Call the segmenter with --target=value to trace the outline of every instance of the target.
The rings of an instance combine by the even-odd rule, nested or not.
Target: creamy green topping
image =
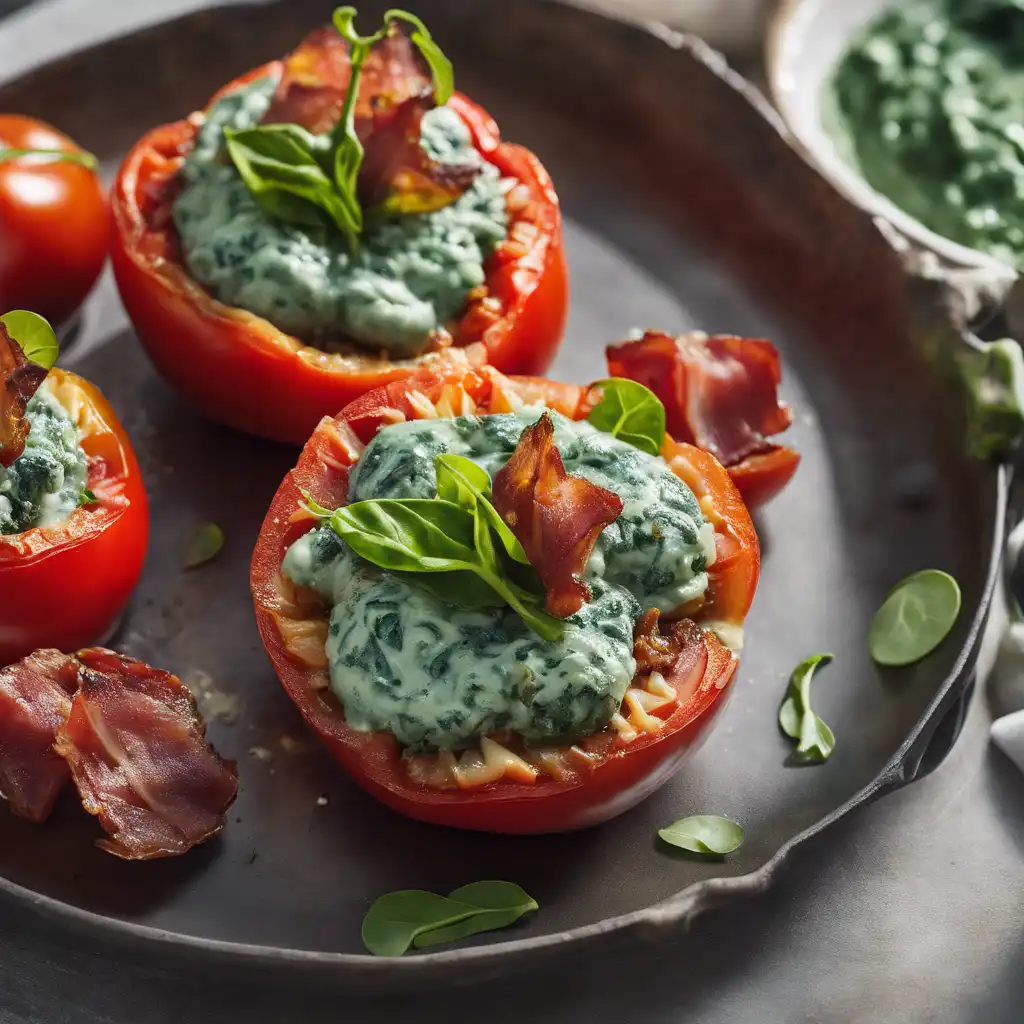
[[[365,731],[388,730],[405,746],[430,749],[467,747],[489,732],[511,729],[535,743],[587,735],[603,727],[618,708],[635,671],[632,627],[644,606],[671,610],[702,594],[707,586],[707,565],[714,556],[714,535],[691,492],[659,457],[650,456],[589,425],[553,414],[556,443],[568,471],[616,492],[623,500],[624,512],[599,538],[584,575],[594,598],[567,621],[563,638],[545,642],[508,608],[471,612],[449,606],[416,585],[415,577],[382,571],[354,555],[326,524],[298,540],[285,555],[284,572],[296,583],[316,589],[332,606],[327,648],[332,687],[353,727]],[[492,475],[508,461],[524,428],[538,418],[537,412],[408,422],[383,428],[365,450],[350,480],[350,499],[433,497],[436,489],[434,457],[445,452],[470,457]]]
[[[929,228],[957,242],[1019,265],[1024,249],[1024,10],[1019,0],[908,0],[890,5],[856,37],[831,78],[824,99],[824,123],[844,155],[872,185]]]
[[[345,239],[324,229],[298,227],[275,219],[262,210],[224,154],[223,129],[256,126],[270,104],[278,79],[268,75],[226,94],[213,106],[181,171],[183,187],[172,208],[188,271],[222,302],[251,311],[301,339],[328,347],[334,338],[349,336],[375,350],[383,349],[396,358],[422,352],[433,334],[461,313],[469,291],[485,282],[484,261],[508,233],[504,186],[495,167],[485,163],[471,188],[452,204],[431,214],[389,217],[370,227],[353,256]],[[480,161],[467,128],[456,112],[442,106],[423,116],[421,145],[432,155],[451,161]],[[310,138],[314,150],[326,144],[326,137]]]
[[[36,527],[54,525],[64,519],[77,507],[79,496],[87,483],[88,469],[86,456],[80,445],[79,431],[64,408],[45,388],[36,393],[28,403],[27,413],[30,429],[24,452],[8,469],[0,468],[0,534],[14,534]]]

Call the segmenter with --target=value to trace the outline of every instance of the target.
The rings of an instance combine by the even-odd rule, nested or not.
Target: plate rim
[[[214,969],[219,966],[297,968],[338,979],[357,975],[366,980],[413,981],[439,975],[450,965],[483,967],[505,957],[504,968],[515,966],[552,947],[571,945],[574,951],[602,939],[658,939],[683,931],[694,918],[720,904],[767,890],[794,850],[860,806],[914,781],[917,767],[905,772],[909,755],[932,734],[940,719],[939,714],[961,684],[966,688],[975,667],[1001,573],[1012,469],[1008,462],[998,462],[990,473],[995,519],[985,581],[971,625],[955,661],[924,712],[877,776],[835,809],[783,843],[759,868],[740,876],[701,880],[650,906],[593,923],[546,934],[405,957],[379,957],[369,954],[279,947],[203,937],[104,915],[29,889],[0,876],[0,895],[40,915],[114,944],[140,952],[161,951]],[[539,0],[543,3],[570,6],[588,17],[621,23],[703,63],[761,115],[799,157],[821,173],[783,118],[754,85],[730,68],[724,57],[700,39],[645,19],[593,10],[574,0]],[[0,76],[2,87],[50,63],[55,63],[111,41],[168,24],[197,12],[196,0],[160,0],[149,9],[153,19],[140,23],[137,17],[120,32],[104,23],[102,32],[54,55],[25,63]],[[17,28],[27,36],[77,0],[57,0],[40,10],[20,17]],[[223,0],[201,6],[206,11],[255,5],[253,0]],[[954,292],[951,281],[939,279],[940,286]],[[900,254],[907,274],[912,260]]]

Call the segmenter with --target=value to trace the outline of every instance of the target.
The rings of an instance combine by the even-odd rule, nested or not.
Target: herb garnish
[[[516,884],[502,881],[481,881],[458,888],[445,897],[422,890],[403,890],[381,896],[372,904],[362,923],[362,940],[368,951],[376,956],[401,956],[412,946],[417,948],[460,940],[474,934],[506,927],[527,913],[538,909],[538,903]]]
[[[664,406],[653,392],[638,382],[624,378],[611,378],[597,382],[591,386],[602,391],[602,399],[590,412],[587,418],[594,426],[651,455],[659,455],[666,431],[666,415]]]
[[[697,815],[678,820],[668,827],[659,830],[658,835],[666,843],[691,852],[704,855],[724,855],[734,851],[744,842],[745,834],[741,826],[729,819],[718,815]]]
[[[224,546],[225,538],[224,532],[218,524],[211,522],[205,522],[198,524],[191,535],[186,546],[184,565],[186,569],[194,569],[215,559]]]
[[[334,10],[333,25],[350,46],[351,73],[339,121],[329,136],[315,136],[296,124],[259,125],[250,129],[224,129],[227,151],[247,188],[267,213],[282,220],[306,226],[318,226],[332,222],[348,240],[351,250],[356,251],[365,221],[357,193],[357,183],[365,152],[355,128],[355,110],[364,64],[372,48],[387,36],[393,22],[402,21],[414,26],[410,38],[431,68],[436,104],[445,105],[453,92],[453,68],[419,18],[401,9],[386,10],[381,29],[369,36],[359,36],[354,30],[355,7],[347,6]]]
[[[785,696],[778,714],[779,725],[784,734],[798,742],[795,753],[797,760],[805,764],[822,763],[833,753],[836,738],[828,725],[814,713],[810,706],[809,693],[811,681],[818,667],[829,664],[833,659],[833,654],[822,653],[808,657],[796,667],[791,675]]]
[[[76,505],[79,508],[94,504],[97,502],[97,498],[95,494],[91,489],[83,488],[79,493]]]
[[[946,572],[930,569],[912,574],[897,584],[890,592],[874,617],[869,630],[868,643],[871,656],[879,665],[896,667],[909,665],[927,656],[944,640],[957,620],[961,606],[961,593],[956,580]]]
[[[544,592],[536,573],[531,570],[524,550],[490,503],[490,478],[479,466],[460,456],[440,455],[435,459],[438,481],[437,499],[375,499],[357,502],[331,510],[321,506],[305,493],[305,508],[326,522],[360,556],[375,565],[395,572],[417,574],[414,581],[447,603],[466,608],[482,608],[504,603],[511,607],[533,631],[550,642],[563,636],[563,622],[543,610]],[[456,580],[441,574],[461,574]]]
[[[48,321],[37,313],[26,310],[12,310],[0,316],[0,321],[4,326],[10,338],[18,344],[27,359],[47,369],[52,368],[59,354],[59,344],[56,334]]]

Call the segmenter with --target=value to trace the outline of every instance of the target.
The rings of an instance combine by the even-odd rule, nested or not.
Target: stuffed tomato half
[[[651,393],[632,381],[612,380],[587,388],[501,374],[489,367],[421,375],[375,390],[321,422],[272,502],[253,557],[252,585],[259,628],[271,661],[290,696],[345,770],[366,790],[403,815],[450,826],[506,833],[540,833],[580,829],[628,810],[669,779],[721,709],[735,673],[744,620],[759,577],[759,544],[747,510],[728,474],[712,456],[665,434],[663,409]]]
[[[529,150],[502,140],[495,122],[477,104],[453,90],[452,67],[418,18],[399,11],[372,37],[355,34],[352,8],[339,8],[334,26],[315,31],[289,56],[244,74],[216,94],[205,111],[150,131],[128,154],[113,188],[113,265],[124,305],[157,368],[207,415],[252,434],[303,444],[323,415],[333,415],[360,394],[423,369],[491,364],[508,373],[540,373],[550,364],[562,334],[567,308],[567,279],[559,202],[545,168]]]
[[[137,461],[128,438],[110,406],[95,386],[71,372],[35,363],[9,335],[7,327],[0,327],[0,667],[44,647],[74,650],[99,639],[109,632],[126,606],[141,572],[147,547],[149,523],[147,501]],[[24,327],[37,343],[41,334],[50,334],[54,356],[57,344],[44,320],[19,311],[2,318],[17,336]]]

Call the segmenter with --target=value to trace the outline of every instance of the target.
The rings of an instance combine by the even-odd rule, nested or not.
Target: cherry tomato
[[[107,256],[110,228],[109,206],[105,192],[95,170],[80,163],[32,155],[0,160],[0,309],[22,308],[35,310],[55,324],[64,321],[80,306],[97,280]],[[21,115],[0,113],[0,148],[5,149],[33,149],[83,153],[73,141],[43,122]]]
[[[82,435],[82,446],[89,460],[87,487],[94,493],[97,502],[80,507],[60,523],[0,537],[0,665],[10,663],[40,648],[75,650],[100,639],[116,621],[126,605],[141,572],[147,548],[149,521],[146,495],[136,458],[124,429],[98,388],[74,374],[54,367],[44,384],[71,414]]]
[[[521,146],[502,142],[496,124],[479,106],[457,93],[448,103],[467,123],[480,154],[521,186],[509,194],[510,233],[485,266],[487,295],[472,301],[453,329],[454,347],[410,359],[389,360],[373,353],[333,355],[307,345],[249,312],[219,303],[187,274],[170,214],[177,174],[198,130],[193,119],[160,126],[143,137],[127,156],[113,187],[114,233],[111,258],[122,299],[139,336],[158,370],[205,414],[238,429],[275,440],[303,443],[323,415],[332,415],[360,395],[395,380],[407,378],[425,367],[487,362],[506,372],[541,373],[550,365],[562,335],[567,311],[568,288],[559,203],[549,176],[535,156]],[[239,77],[228,89],[282,68],[276,61]]]
[[[266,650],[288,694],[340,764],[358,784],[392,808],[413,818],[458,827],[505,833],[541,833],[582,828],[613,817],[645,798],[670,777],[702,736],[724,702],[738,661],[710,629],[693,629],[683,651],[665,676],[679,698],[660,713],[662,725],[623,743],[611,726],[582,742],[588,757],[560,778],[541,772],[520,779],[508,774],[497,781],[471,788],[438,788],[412,780],[407,761],[391,733],[362,733],[347,726],[342,708],[329,689],[324,645],[328,625],[321,605],[286,579],[280,570],[286,549],[314,523],[298,509],[303,490],[328,508],[346,501],[348,473],[363,447],[382,425],[429,414],[452,415],[506,411],[542,391],[551,406],[573,417],[586,409],[586,389],[537,379],[507,378],[490,368],[421,375],[368,393],[334,418],[325,418],[307,443],[295,469],[284,480],[269,509],[254,552],[251,580],[258,624]],[[693,488],[708,518],[716,525],[718,556],[710,571],[710,599],[693,617],[713,620],[717,626],[741,626],[758,580],[759,544],[748,513],[726,471],[707,453],[667,438],[663,453],[671,468]]]

